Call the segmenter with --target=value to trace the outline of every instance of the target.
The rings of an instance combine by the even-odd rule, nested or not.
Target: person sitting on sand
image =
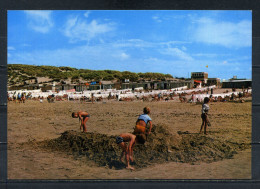
[[[136,127],[135,125],[134,133],[132,134],[149,134],[151,133],[152,125],[152,120],[149,116],[148,114],[150,114],[150,109],[149,107],[145,107],[143,110],[143,113],[145,114],[141,114],[138,118],[136,122]],[[150,127],[149,125],[149,131],[146,133],[147,127],[149,123]]]
[[[131,165],[130,167],[130,161],[133,162],[133,149],[136,143],[144,144],[145,143],[145,139],[146,137],[142,134],[138,135],[134,135],[130,133],[122,133],[124,134],[120,134],[117,138],[116,136],[116,142],[122,149],[121,157],[120,158],[121,162],[125,163],[124,162],[124,157],[125,155],[126,164],[126,168],[131,170],[135,170],[134,169]],[[128,141],[128,145],[126,144]]]
[[[208,97],[205,97],[204,100],[204,102],[202,106],[202,112],[201,116],[202,120],[202,124],[201,126],[200,133],[202,133],[202,130],[204,126],[204,134],[207,134],[207,126],[211,126],[211,125],[208,119],[208,113],[209,109],[210,109],[208,104],[210,100]]]
[[[72,115],[73,118],[79,118],[80,124],[80,132],[83,128],[83,132],[87,132],[86,122],[87,122],[90,116],[87,112],[80,111],[78,112],[73,112]]]

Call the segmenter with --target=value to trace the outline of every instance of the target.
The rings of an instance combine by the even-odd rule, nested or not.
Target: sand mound
[[[190,163],[201,162],[211,162],[221,160],[225,158],[231,158],[237,151],[248,147],[248,145],[231,143],[227,141],[221,141],[213,139],[207,136],[196,134],[192,134],[188,132],[178,132],[178,134],[174,134],[170,133],[166,126],[157,125],[153,127],[152,132],[147,139],[147,141],[144,145],[138,144],[134,147],[134,160],[133,165],[137,168],[145,167],[153,163],[162,163],[170,161]],[[100,166],[107,166],[110,168],[123,168],[124,166],[119,160],[121,150],[115,142],[116,136],[112,136],[96,133],[82,133],[74,131],[65,131],[59,138],[42,142],[38,144],[39,146],[53,150],[57,150],[67,152],[72,152],[78,155],[84,155],[87,159],[92,160]]]

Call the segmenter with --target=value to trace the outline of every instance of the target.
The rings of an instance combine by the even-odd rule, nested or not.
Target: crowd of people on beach
[[[13,94],[11,97],[10,93],[7,93],[7,97],[8,101],[12,101],[21,103],[25,103],[25,100],[29,97],[27,96],[31,94],[26,94],[26,92],[17,92],[17,95],[15,90]]]
[[[247,88],[237,92],[235,88],[230,91],[227,90],[223,93],[212,93],[216,86],[208,86],[210,87],[196,88],[189,89],[186,87],[178,88],[167,90],[145,90],[143,89],[138,91],[130,89],[119,90],[113,89],[106,90],[84,91],[81,92],[55,91],[42,92],[41,90],[33,90],[29,91],[25,90],[12,91],[8,91],[8,102],[13,101],[17,102],[21,102],[19,94],[24,97],[22,102],[25,102],[25,100],[38,100],[42,103],[46,98],[48,102],[61,101],[80,101],[81,103],[92,102],[116,100],[117,101],[142,101],[147,102],[162,101],[174,101],[178,99],[182,103],[186,102],[191,103],[202,103],[205,97],[209,97],[211,102],[222,102],[233,101],[237,99],[241,100],[242,97],[247,97],[252,95],[252,89]]]

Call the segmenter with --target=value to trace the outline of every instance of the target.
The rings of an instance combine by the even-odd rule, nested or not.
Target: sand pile
[[[225,141],[221,141],[210,138],[211,137],[197,134],[192,134],[188,132],[178,132],[178,134],[173,134],[168,130],[166,126],[158,125],[153,127],[152,132],[148,137],[147,141],[144,145],[138,144],[134,146],[134,161],[132,164],[137,168],[142,168],[154,163],[162,163],[170,161],[190,163],[201,162],[211,162],[221,160],[225,158],[232,158],[234,154],[238,151],[249,147],[249,145],[243,144],[236,144]],[[59,138],[42,142],[38,144],[39,146],[53,150],[68,152],[72,152],[77,155],[81,155],[86,156],[86,158],[93,161],[100,166],[107,166],[110,168],[122,168],[125,166],[119,160],[121,150],[115,142],[116,136],[112,136],[96,133],[82,133],[74,131],[65,131]]]

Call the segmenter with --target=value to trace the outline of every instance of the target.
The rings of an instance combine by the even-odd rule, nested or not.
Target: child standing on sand
[[[202,133],[202,130],[204,126],[204,134],[207,134],[207,126],[211,126],[211,125],[208,119],[208,113],[209,109],[210,109],[208,104],[210,100],[208,97],[205,97],[204,100],[204,102],[202,106],[202,111],[201,109],[202,113],[201,116],[202,120],[202,124],[201,126],[200,133]]]
[[[151,133],[152,125],[152,120],[149,116],[148,114],[150,114],[150,109],[149,107],[145,107],[143,110],[143,113],[145,114],[141,114],[138,118],[136,122],[136,127],[135,125],[134,133],[132,134],[149,134]],[[146,130],[149,123],[150,127],[149,125],[149,131],[146,133]]]
[[[87,112],[80,111],[78,112],[73,112],[72,115],[73,118],[79,118],[80,124],[80,132],[83,128],[83,132],[87,132],[86,122],[87,122],[90,116]]]
[[[121,162],[125,163],[124,162],[123,157],[125,156],[126,163],[126,167],[127,169],[134,170],[135,169],[131,166],[130,165],[130,161],[133,162],[133,149],[136,142],[142,144],[146,143],[145,142],[145,136],[143,135],[134,135],[130,133],[122,133],[124,134],[120,134],[116,139],[116,142],[122,149],[121,157],[120,158]],[[125,143],[128,142],[128,145]]]

